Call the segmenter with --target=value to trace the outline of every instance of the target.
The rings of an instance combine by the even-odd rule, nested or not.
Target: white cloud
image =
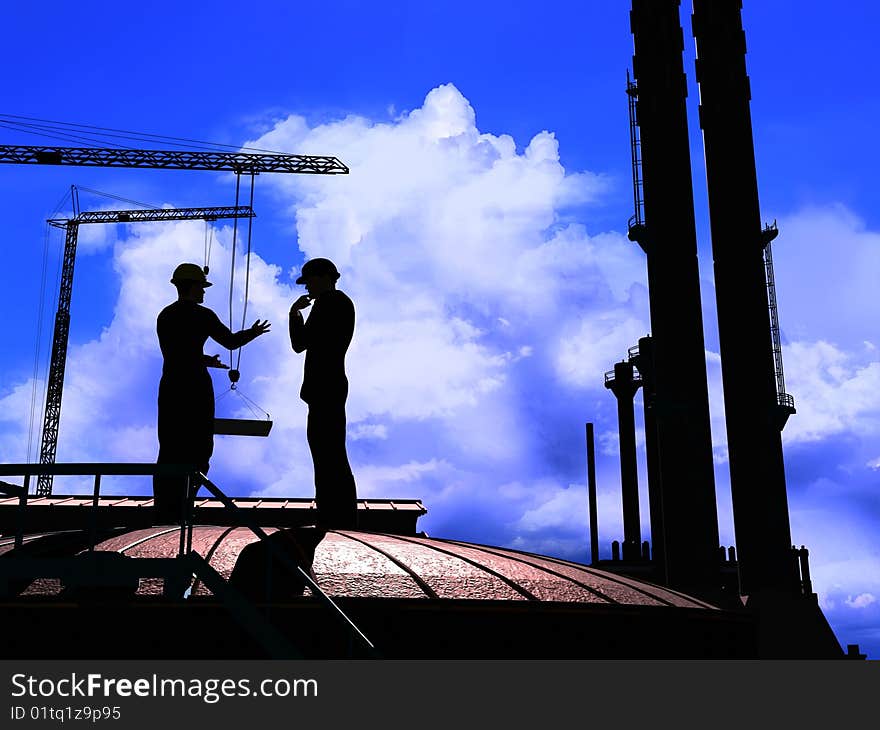
[[[852,352],[862,347],[865,339],[873,336],[880,313],[880,303],[876,295],[877,282],[880,278],[880,234],[866,230],[865,222],[846,207],[840,204],[802,209],[780,220],[780,236],[773,244],[774,267],[782,332],[788,339],[807,342],[824,340]]]
[[[506,486],[504,493],[510,498],[514,498],[523,503],[523,509],[515,524],[516,530],[527,534],[546,530],[563,531],[582,528],[588,513],[588,499],[586,487],[579,484],[571,484],[563,486],[550,479],[544,478],[524,486],[517,483]],[[602,491],[597,494],[598,511],[609,518],[603,520],[603,528],[608,529],[609,524],[616,528],[618,520],[610,516],[619,511],[620,495]]]
[[[358,493],[361,498],[424,498],[426,483],[430,484],[430,480],[450,471],[450,465],[442,460],[432,459],[426,462],[411,461],[401,464],[373,465],[363,465],[356,470],[356,476]]]
[[[848,597],[845,602],[848,607],[855,609],[862,609],[876,602],[877,598],[873,594],[867,593],[862,593],[854,598]]]
[[[360,424],[352,428],[348,429],[348,438],[353,440],[368,439],[377,439],[386,440],[388,437],[388,428],[383,424]]]
[[[859,358],[826,341],[812,343],[792,342],[785,349],[786,389],[794,395],[797,414],[791,417],[783,433],[787,444],[802,441],[815,441],[837,433],[850,432],[866,435],[876,433],[880,424],[880,361],[865,363]]]

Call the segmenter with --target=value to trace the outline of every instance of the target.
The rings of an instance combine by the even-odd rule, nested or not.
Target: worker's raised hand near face
[[[270,324],[267,319],[262,321],[258,319],[254,323],[249,330],[252,335],[252,339],[257,337],[270,331]]]
[[[292,304],[291,309],[291,313],[299,313],[299,311],[311,305],[311,298],[307,295],[302,295]]]
[[[214,356],[203,355],[204,361],[205,366],[212,368],[229,369],[229,366],[221,362],[219,358],[220,356],[215,354]]]

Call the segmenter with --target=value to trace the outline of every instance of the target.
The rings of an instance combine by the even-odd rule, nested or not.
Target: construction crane
[[[55,464],[70,322],[70,311],[78,233],[80,225],[98,223],[203,220],[210,221],[232,218],[250,218],[254,216],[252,208],[248,206],[217,207],[80,212],[70,219],[53,219],[48,221],[49,225],[66,230],[61,278],[47,381],[46,397],[40,456],[40,464]],[[53,478],[51,474],[43,474],[38,477],[37,496],[51,496]]]
[[[47,386],[47,395],[40,458],[41,464],[53,464],[55,460],[69,329],[71,300],[77,236],[80,224],[111,222],[133,222],[153,220],[181,220],[253,217],[251,207],[238,206],[239,179],[242,174],[251,175],[251,192],[253,192],[253,177],[261,173],[348,174],[349,168],[335,157],[325,156],[183,150],[161,150],[118,148],[79,148],[46,146],[0,145],[0,163],[155,169],[230,171],[236,173],[236,205],[231,208],[201,208],[115,211],[79,213],[72,219],[53,222],[66,230],[58,308],[56,316]],[[51,495],[52,475],[40,475],[36,491],[39,496]]]

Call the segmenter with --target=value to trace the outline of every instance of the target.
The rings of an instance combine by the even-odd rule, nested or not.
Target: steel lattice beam
[[[74,219],[53,219],[48,222],[58,227],[67,227],[71,222],[79,224],[102,223],[125,223],[190,220],[214,220],[232,218],[251,218],[256,216],[249,206],[222,206],[216,207],[145,209],[80,212]]]
[[[58,430],[60,418],[61,400],[65,370],[70,320],[70,307],[78,230],[78,225],[74,222],[67,226],[59,297],[54,329],[50,363],[47,379],[47,390],[40,456],[40,464],[54,464],[57,446]],[[40,475],[38,479],[37,495],[50,495],[52,488],[52,475]]]
[[[51,147],[37,146],[0,145],[0,163],[23,164],[68,165],[102,167],[230,171],[242,174],[277,173],[333,174],[348,174],[350,169],[334,156],[236,153],[205,151]]]

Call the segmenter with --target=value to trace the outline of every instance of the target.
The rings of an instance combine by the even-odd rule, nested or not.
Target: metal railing
[[[780,406],[794,410],[794,400],[793,396],[784,392],[780,392],[782,393],[777,393],[777,401]]]
[[[236,516],[236,524],[250,530],[267,547],[269,557],[310,588],[312,594],[348,632],[350,650],[354,641],[372,657],[379,656],[375,646],[303,568],[270,541],[268,533],[250,521],[245,511],[240,508],[215,484],[193,466],[146,463],[76,463],[28,464],[0,464],[0,477],[23,476],[23,486],[0,481],[0,493],[19,498],[14,544],[16,549],[23,547],[26,532],[28,498],[44,499],[45,496],[28,494],[32,477],[47,474],[54,476],[94,476],[86,552],[95,557],[95,545],[99,534],[97,518],[102,476],[144,476],[185,477],[186,490],[181,501],[179,546],[176,558],[135,558],[136,564],[114,564],[120,579],[134,579],[142,577],[163,577],[166,581],[166,596],[169,584],[184,593],[181,578],[182,572],[189,575],[188,584],[194,575],[225,602],[232,612],[272,655],[298,659],[302,654],[276,629],[198,553],[191,549],[194,524],[194,500],[202,486]],[[82,568],[82,561],[76,568],[72,562],[78,558],[6,558],[0,561],[0,587],[14,578],[65,577]]]

